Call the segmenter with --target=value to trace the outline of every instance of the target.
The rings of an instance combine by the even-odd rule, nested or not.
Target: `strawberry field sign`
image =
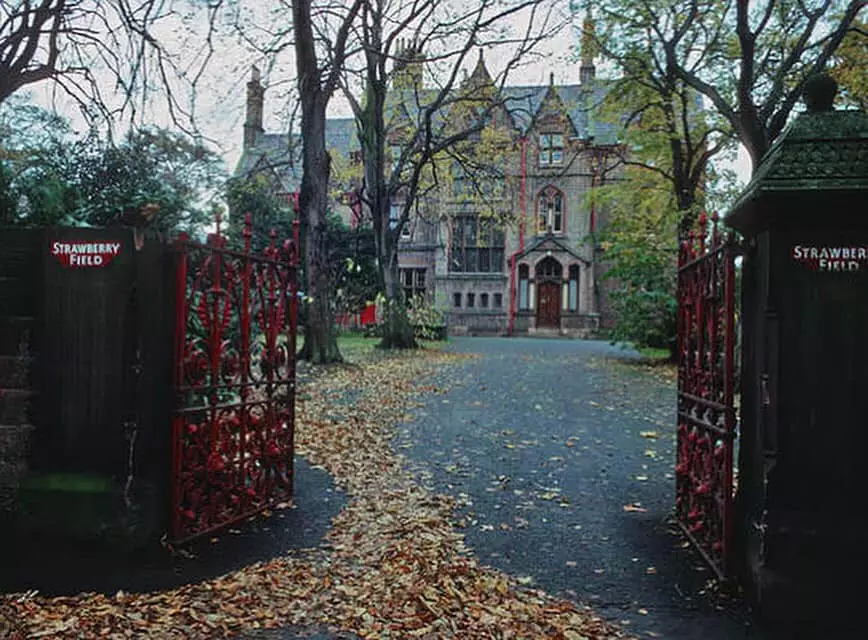
[[[52,241],[51,246],[51,254],[57,258],[63,266],[73,268],[101,268],[107,266],[120,252],[121,242],[64,241]]]

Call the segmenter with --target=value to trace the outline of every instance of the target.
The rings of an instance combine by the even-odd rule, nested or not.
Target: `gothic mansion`
[[[595,110],[605,91],[604,81],[596,79],[593,60],[582,60],[577,83],[533,86],[509,86],[502,90],[515,157],[508,163],[509,206],[515,223],[504,227],[480,216],[472,200],[458,198],[464,176],[452,175],[451,194],[442,192],[435,202],[439,214],[416,218],[403,228],[399,242],[399,266],[406,295],[422,295],[446,312],[450,334],[517,334],[538,333],[589,336],[610,323],[606,294],[609,284],[601,279],[605,269],[593,240],[595,231],[605,224],[605,212],[595,210],[587,195],[589,188],[599,183],[605,163],[612,164],[617,148],[615,127],[595,119]],[[265,133],[262,124],[264,90],[256,70],[248,88],[243,154],[235,173],[237,177],[267,170],[278,191],[288,194],[297,191],[300,180],[300,162],[287,162],[288,135]],[[326,132],[329,151],[357,159],[359,146],[352,118],[329,119]],[[476,67],[464,83],[492,82],[481,52]],[[422,61],[395,71],[414,75],[413,81],[421,83]]]

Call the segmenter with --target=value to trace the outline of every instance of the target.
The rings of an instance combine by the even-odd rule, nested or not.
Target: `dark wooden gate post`
[[[861,112],[832,112],[834,82],[822,76],[812,81],[807,93],[808,113],[799,116],[769,151],[725,222],[745,235],[746,254],[743,269],[743,344],[742,411],[736,529],[737,558],[751,591],[767,618],[816,620],[825,615],[856,615],[863,606],[860,585],[868,564],[868,511],[864,508],[868,487],[865,458],[868,453],[868,116]]]
[[[173,269],[161,240],[150,238],[137,248],[129,228],[53,228],[39,231],[37,246],[38,275],[31,284],[39,309],[33,326],[37,344],[33,383],[38,395],[31,412],[35,428],[30,439],[29,467],[17,496],[17,526],[22,532],[49,533],[60,538],[94,539],[128,546],[156,542],[166,526],[168,463],[168,439],[171,411]]]

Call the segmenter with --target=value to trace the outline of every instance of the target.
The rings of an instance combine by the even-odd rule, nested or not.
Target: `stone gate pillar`
[[[766,617],[815,620],[824,615],[854,615],[864,607],[859,586],[868,567],[868,472],[868,211],[868,115],[862,112],[831,111],[835,88],[828,76],[815,77],[806,93],[808,112],[799,116],[768,152],[725,222],[744,235],[746,251],[742,272],[743,286],[742,311],[743,349],[741,437],[735,531],[738,559],[750,590]]]

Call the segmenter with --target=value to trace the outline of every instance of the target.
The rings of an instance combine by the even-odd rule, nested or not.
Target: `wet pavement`
[[[452,341],[450,350],[480,355],[439,377],[444,393],[426,397],[414,420],[404,425],[398,445],[433,490],[458,497],[464,503],[455,520],[480,560],[555,594],[586,603],[640,637],[686,640],[758,640],[765,637],[752,625],[745,607],[714,592],[711,572],[685,544],[671,520],[674,496],[675,385],[648,371],[623,364],[635,355],[603,342],[570,340],[463,338]]]
[[[752,623],[744,604],[716,592],[710,571],[685,543],[670,519],[674,500],[674,384],[652,371],[624,364],[636,356],[602,342],[548,339],[463,338],[452,340],[447,349],[477,356],[440,372],[434,382],[440,392],[423,394],[413,420],[401,426],[395,445],[429,487],[460,499],[454,520],[481,561],[519,577],[520,581],[592,607],[639,637],[681,640],[768,640]],[[85,554],[29,554],[5,543],[0,548],[0,590],[38,589],[47,594],[156,590],[202,580],[295,550],[316,548],[345,501],[326,472],[297,458],[294,508],[252,521],[192,547],[193,558],[166,559],[165,553],[147,561],[113,562]],[[302,638],[342,640],[357,637],[324,629],[290,629],[254,632],[238,637],[267,640]]]

